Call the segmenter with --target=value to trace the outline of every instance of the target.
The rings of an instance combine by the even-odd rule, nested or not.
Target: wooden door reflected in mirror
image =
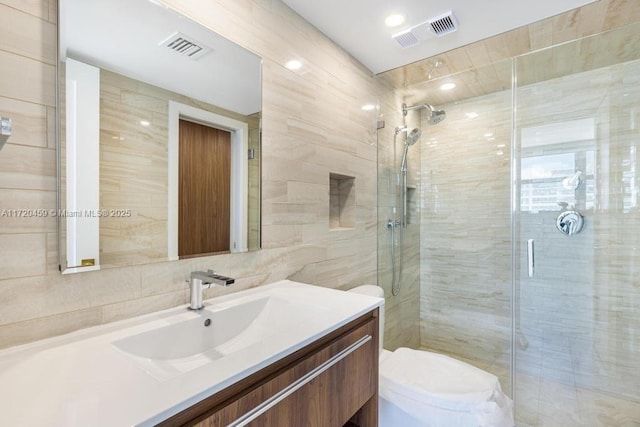
[[[179,175],[178,254],[180,258],[230,251],[230,232],[229,228],[230,216],[231,132],[180,119],[179,129]]]

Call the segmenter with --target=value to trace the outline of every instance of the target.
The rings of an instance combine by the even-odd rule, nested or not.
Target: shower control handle
[[[528,270],[528,277],[531,278],[534,276],[535,265],[534,250],[535,252],[534,245],[534,239],[528,239],[527,242],[527,248]]]
[[[578,212],[574,210],[568,210],[560,213],[556,220],[556,226],[559,231],[569,236],[571,236],[581,232],[584,226],[584,217]]]
[[[402,222],[399,220],[394,220],[389,218],[386,224],[388,229],[394,229],[402,225]]]

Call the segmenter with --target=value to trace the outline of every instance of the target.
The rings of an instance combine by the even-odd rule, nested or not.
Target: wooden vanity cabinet
[[[376,427],[378,422],[378,308],[312,343],[291,355],[263,369],[163,422],[160,426],[187,426],[208,427],[229,426],[240,420],[250,421],[243,425],[259,427],[336,427],[349,426]]]

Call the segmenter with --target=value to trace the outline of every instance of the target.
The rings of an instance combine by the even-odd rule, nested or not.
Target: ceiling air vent
[[[392,38],[403,48],[408,48],[419,44],[421,42],[412,31],[411,27],[410,29],[405,30],[396,34],[392,35]]]
[[[458,30],[458,24],[456,18],[452,11],[449,11],[445,13],[433,18],[428,21],[434,34],[439,37],[449,34]]]
[[[181,33],[176,32],[160,43],[159,45],[167,48],[176,53],[194,60],[202,56],[211,50],[202,43]]]
[[[415,46],[426,40],[435,36],[441,37],[451,33],[457,31],[458,27],[457,19],[451,10],[424,22],[420,23],[393,35],[392,38],[403,48],[407,48]]]

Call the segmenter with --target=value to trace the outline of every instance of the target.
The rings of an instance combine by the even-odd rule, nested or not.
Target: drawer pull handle
[[[368,342],[372,340],[371,335],[366,335],[323,363],[292,383],[288,386],[230,424],[229,427],[243,427],[270,409],[327,370]]]

